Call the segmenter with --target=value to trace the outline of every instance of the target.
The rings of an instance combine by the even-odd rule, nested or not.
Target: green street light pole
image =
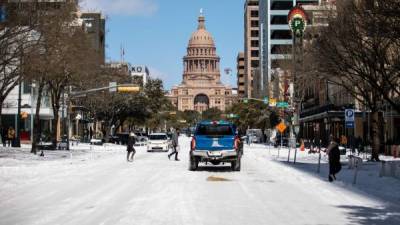
[[[14,145],[14,147],[21,147],[20,134],[20,121],[21,107],[22,95],[21,84],[21,80],[22,79],[18,78],[19,79],[18,84],[18,102],[16,120],[16,137]]]

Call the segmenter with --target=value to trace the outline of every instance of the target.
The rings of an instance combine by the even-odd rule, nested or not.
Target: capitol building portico
[[[183,59],[183,79],[181,84],[172,88],[169,97],[173,104],[177,107],[179,111],[194,110],[202,112],[210,108],[217,108],[223,111],[230,105],[233,103],[234,97],[232,94],[232,88],[221,83],[220,78],[220,59],[216,53],[216,49],[213,37],[205,28],[205,17],[201,14],[198,19],[198,27],[191,37],[187,49],[187,55]]]

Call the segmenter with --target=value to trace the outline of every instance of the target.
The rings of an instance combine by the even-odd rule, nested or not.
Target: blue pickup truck
[[[198,123],[191,141],[190,161],[189,170],[193,171],[197,169],[200,162],[209,162],[216,165],[227,162],[231,163],[232,171],[240,171],[241,167],[241,159],[243,152],[243,146],[240,139],[237,135],[236,128],[232,123],[225,121],[203,121]]]

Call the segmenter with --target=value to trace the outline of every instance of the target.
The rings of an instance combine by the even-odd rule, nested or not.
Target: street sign
[[[354,126],[355,117],[354,119],[355,116],[355,113],[353,109],[345,109],[345,124],[346,128],[354,128],[355,124]]]
[[[109,88],[110,86],[109,91],[110,92],[116,92],[117,91],[117,87],[115,86],[117,86],[117,82],[109,82]]]
[[[293,34],[295,34],[296,37],[302,37],[306,28],[307,24],[307,17],[305,12],[304,9],[299,6],[295,6],[297,7],[292,8],[289,13],[288,16],[288,23],[291,30]]]
[[[269,103],[269,98],[267,97],[266,96],[263,100],[264,104],[268,105]]]
[[[278,102],[277,105],[278,108],[288,108],[289,106],[288,102]]]
[[[346,122],[345,123],[346,128],[354,128],[355,126],[354,122],[348,122],[350,121]]]
[[[272,97],[269,101],[269,106],[274,107],[276,106],[277,100],[273,98]]]
[[[229,117],[227,118],[236,118],[240,117],[236,114],[231,113],[231,114],[226,115]]]
[[[277,130],[281,133],[283,133],[286,129],[287,127],[284,122],[280,122],[282,123],[279,123],[276,127]]]

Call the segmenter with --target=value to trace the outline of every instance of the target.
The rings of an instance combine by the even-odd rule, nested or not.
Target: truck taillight
[[[235,150],[238,150],[239,149],[240,141],[239,137],[235,137],[234,144]]]
[[[194,136],[191,141],[191,149],[192,151],[195,150],[196,146],[196,140]]]

